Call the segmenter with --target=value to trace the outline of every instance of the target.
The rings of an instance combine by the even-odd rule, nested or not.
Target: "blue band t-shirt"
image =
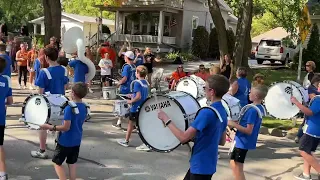
[[[236,98],[240,100],[240,104],[242,108],[243,107],[249,103],[248,95],[249,95],[251,87],[251,85],[248,79],[242,77],[237,80],[238,84],[238,90],[234,96]]]
[[[120,88],[120,94],[126,94],[130,93],[131,90],[130,89],[131,82],[136,79],[135,73],[136,69],[135,65],[127,64],[125,64],[122,69],[122,77],[126,77],[127,78],[126,82],[121,85]]]
[[[0,125],[3,126],[6,124],[6,110],[5,106],[7,97],[8,97],[12,96],[12,92],[11,83],[8,79],[9,78],[3,77],[5,76],[0,75]]]
[[[11,77],[11,68],[12,62],[10,57],[6,54],[0,54],[0,57],[3,57],[4,58],[6,62],[6,66],[4,70],[1,74],[2,75],[6,75],[10,77]]]
[[[74,83],[78,82],[82,82],[85,83],[85,76],[89,71],[88,66],[79,60],[72,60],[69,62],[69,66],[73,68],[74,68]]]
[[[310,106],[309,107],[313,114],[312,116],[307,116],[307,122],[308,128],[307,126],[306,134],[320,138],[320,97],[315,97],[314,101],[313,99]]]
[[[38,58],[35,60],[34,67],[33,66],[35,73],[35,82],[39,76],[39,75],[41,68],[41,64],[39,59]]]
[[[132,104],[132,106],[130,110],[130,112],[137,112],[139,106],[147,99],[148,95],[148,82],[145,80],[140,80],[140,82],[144,85],[142,85],[138,82],[134,82],[133,89],[133,97],[134,99],[136,95],[139,91],[141,96],[140,100]]]

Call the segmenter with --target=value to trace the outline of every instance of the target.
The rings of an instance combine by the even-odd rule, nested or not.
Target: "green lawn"
[[[278,128],[284,130],[289,130],[293,128],[298,128],[301,123],[302,122],[296,122],[296,124],[297,125],[293,126],[293,121],[291,120],[282,120],[269,117],[265,117],[262,122],[262,126],[269,128]]]

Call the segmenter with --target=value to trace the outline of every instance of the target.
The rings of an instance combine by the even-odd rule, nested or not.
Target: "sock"
[[[307,174],[303,173],[303,176],[306,177],[310,178],[310,174]]]
[[[117,125],[120,125],[121,123],[121,118],[119,118],[117,122]]]
[[[43,153],[46,151],[41,149],[40,148],[40,152]]]
[[[0,177],[5,176],[7,174],[4,172],[0,172]]]

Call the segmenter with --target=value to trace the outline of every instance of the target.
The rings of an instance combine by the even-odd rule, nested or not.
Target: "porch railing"
[[[163,40],[162,38],[163,43],[168,44],[176,44],[176,37],[171,37],[163,36]]]
[[[126,41],[130,42],[145,43],[150,43],[152,44],[157,43],[158,37],[159,36],[145,35],[139,35],[121,34],[116,34],[118,35],[114,35],[112,38],[113,41]],[[168,44],[175,44],[176,42],[176,37],[171,37],[163,36],[163,43]]]
[[[128,6],[133,5],[165,5],[176,8],[181,8],[182,10],[183,6],[183,0],[129,0],[123,4]]]

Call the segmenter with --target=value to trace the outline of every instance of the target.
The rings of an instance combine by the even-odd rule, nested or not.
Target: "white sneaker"
[[[26,86],[22,86],[22,89],[26,89]]]
[[[141,145],[137,147],[136,146],[136,150],[141,151],[146,151],[147,152],[152,150],[144,144],[143,144]]]
[[[29,87],[29,90],[34,90],[34,88],[31,84]]]
[[[124,139],[116,141],[119,142],[117,143],[125,147],[126,147],[130,146],[128,144],[129,142]]]
[[[40,152],[40,150],[36,150],[38,151],[31,151],[31,156],[35,158],[46,159],[48,158],[48,154],[47,156],[46,152],[42,152],[44,153]]]
[[[22,86],[20,85],[19,84],[18,89],[22,89]]]
[[[90,87],[89,89],[89,93],[93,93],[93,91]]]

